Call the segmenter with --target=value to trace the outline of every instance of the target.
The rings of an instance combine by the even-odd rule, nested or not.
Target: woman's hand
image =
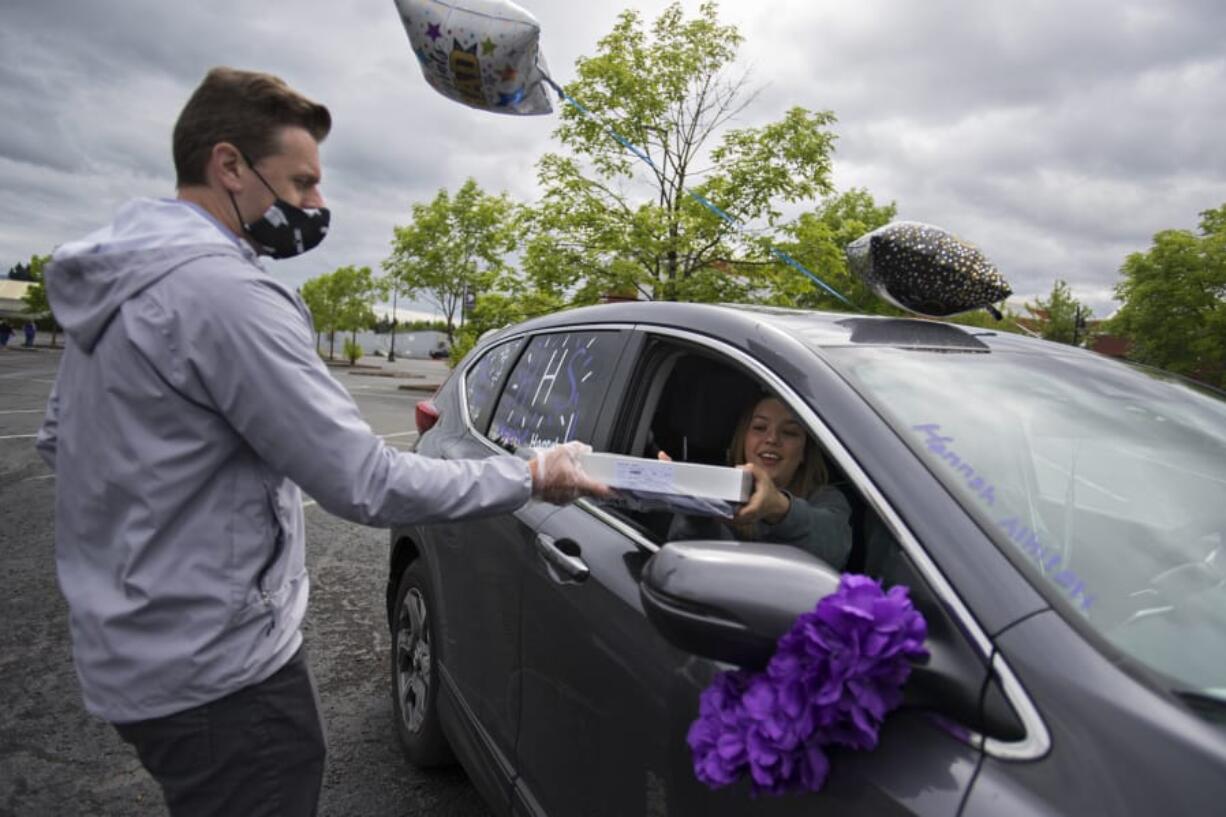
[[[754,479],[754,489],[748,501],[733,517],[733,521],[738,524],[762,521],[768,524],[776,524],[784,518],[790,508],[790,499],[788,495],[777,488],[769,475],[761,468],[751,463],[737,466],[751,473]]]

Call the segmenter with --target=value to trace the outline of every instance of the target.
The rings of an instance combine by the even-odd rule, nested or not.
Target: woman
[[[840,491],[827,483],[827,472],[815,442],[785,404],[773,396],[764,396],[742,415],[733,434],[729,452],[730,464],[747,470],[754,476],[754,489],[747,503],[725,525],[710,517],[677,516],[670,525],[669,539],[738,539],[793,545],[813,553],[835,569],[844,568],[851,549],[850,504]],[[661,451],[660,458],[668,461],[668,455]]]

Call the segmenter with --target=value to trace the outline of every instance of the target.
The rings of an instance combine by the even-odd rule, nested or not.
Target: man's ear
[[[213,177],[228,193],[241,193],[244,187],[244,178],[245,162],[240,151],[233,144],[226,142],[220,142],[214,145],[210,153],[209,166],[210,173]]]

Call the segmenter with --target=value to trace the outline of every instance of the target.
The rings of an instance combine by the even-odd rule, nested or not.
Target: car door
[[[438,603],[441,646],[440,682],[461,711],[452,721],[468,726],[463,737],[469,752],[477,752],[488,760],[473,773],[484,775],[482,790],[509,793],[515,736],[518,729],[519,695],[515,680],[520,658],[519,607],[520,583],[513,554],[522,543],[530,541],[539,523],[558,508],[532,500],[512,513],[432,525],[419,529],[431,567]],[[459,389],[440,402],[442,428],[424,437],[419,452],[451,459],[478,459],[496,455],[499,450],[482,437],[508,376],[526,341],[522,336],[493,347],[463,373]]]
[[[514,777],[515,738],[522,722],[520,656],[523,552],[532,548],[544,521],[559,511],[558,506],[532,501],[512,514],[451,524],[437,538],[448,619],[446,640],[448,668],[482,734],[477,739],[494,743],[494,759],[508,781]],[[520,451],[566,441],[591,439],[613,369],[617,367],[628,333],[612,329],[545,332],[513,343],[521,344],[485,369],[479,364],[468,373],[465,388],[471,432],[451,441],[448,457],[487,456],[500,450]],[[492,412],[486,408],[490,390],[499,392]],[[493,374],[499,367],[510,364],[509,374]]]
[[[522,550],[525,561],[522,600],[522,716],[516,754],[520,774],[514,804],[521,813],[557,815],[822,815],[954,814],[971,782],[980,754],[967,730],[913,710],[892,714],[875,752],[834,752],[828,784],[820,794],[753,798],[744,783],[714,792],[696,781],[685,733],[697,714],[699,694],[724,666],[684,653],[671,645],[645,620],[639,594],[639,574],[660,543],[626,516],[585,500],[546,519],[536,539]],[[623,381],[643,393],[654,391],[643,384],[657,369],[645,344],[642,360],[630,362],[630,376]],[[610,425],[631,430],[642,421],[643,403],[617,395],[619,417]],[[723,358],[725,363],[767,383],[783,384],[744,355]],[[724,345],[696,338],[718,360]],[[779,392],[790,401],[800,401],[784,389]]]

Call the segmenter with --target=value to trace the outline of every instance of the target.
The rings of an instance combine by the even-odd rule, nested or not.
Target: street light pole
[[[395,343],[397,319],[397,315],[396,308],[398,291],[393,288],[393,315],[391,331],[391,337],[389,349],[387,356],[387,362],[395,362]]]

